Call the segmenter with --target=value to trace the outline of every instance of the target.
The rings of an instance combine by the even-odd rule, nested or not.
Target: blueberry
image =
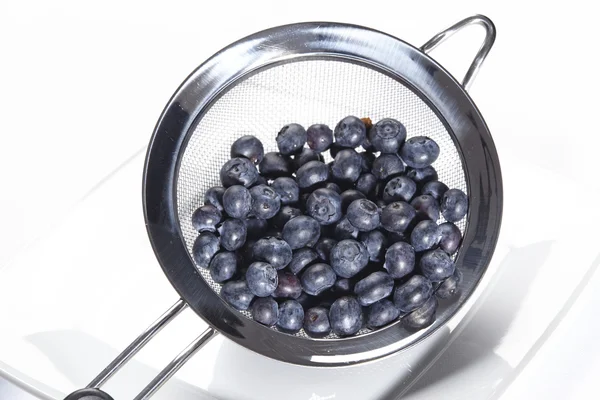
[[[438,303],[436,298],[432,296],[422,305],[418,308],[402,318],[403,326],[411,330],[416,330],[425,328],[431,325],[435,321],[435,317]]]
[[[307,132],[301,125],[293,123],[284,126],[279,132],[276,138],[277,145],[280,153],[283,155],[289,155],[299,153],[302,149],[307,139]]]
[[[285,225],[282,232],[283,238],[289,245],[293,249],[298,249],[304,247],[310,247],[316,243],[320,235],[320,226],[318,222],[311,217],[302,215],[288,221]]]
[[[383,260],[388,242],[388,240],[382,232],[378,230],[373,230],[369,232],[364,232],[360,233],[359,239],[367,249],[369,256],[369,260],[375,262],[379,262]]]
[[[292,250],[287,242],[283,240],[270,237],[257,240],[253,247],[253,251],[254,259],[266,262],[276,269],[281,269],[288,265],[292,258]]]
[[[344,149],[339,151],[335,157],[331,170],[333,176],[341,181],[354,182],[358,179],[362,171],[362,158],[357,152],[352,149]]]
[[[294,300],[288,300],[280,304],[279,309],[279,317],[277,322],[277,326],[284,331],[290,333],[294,333],[298,331],[302,328],[304,320],[304,310],[301,304]]]
[[[339,194],[330,189],[321,188],[314,191],[308,198],[306,205],[306,212],[322,225],[328,225],[339,221],[342,216],[341,198]]]
[[[329,175],[329,167],[321,161],[309,161],[297,170],[296,175],[296,180],[300,188],[307,188],[320,183],[328,181]]]
[[[254,257],[253,254],[253,248],[256,241],[249,236],[246,241],[242,248],[238,250],[239,258],[240,265],[247,266],[251,263]]]
[[[252,316],[255,321],[267,326],[273,326],[277,322],[279,314],[279,307],[277,303],[274,299],[268,297],[266,298],[259,298],[255,300],[252,306]]]
[[[290,272],[279,270],[278,273],[278,285],[274,293],[273,292],[273,297],[280,298],[292,298],[296,299],[301,295],[302,291],[302,287],[299,278],[295,275]]]
[[[360,199],[352,202],[348,208],[347,213],[347,217],[350,223],[360,231],[370,231],[377,228],[380,222],[379,209],[374,203],[366,199]]]
[[[377,185],[377,180],[373,174],[369,173],[363,173],[358,179],[356,183],[356,189],[362,193],[366,196],[370,196],[374,194],[376,185]]]
[[[410,203],[416,211],[416,216],[418,220],[430,219],[431,220],[436,221],[439,219],[440,209],[439,204],[432,196],[428,195],[421,195],[414,198]]]
[[[332,182],[328,182],[322,187],[324,188],[332,190],[339,194],[342,192],[340,188],[336,183]]]
[[[293,252],[292,260],[289,264],[290,271],[296,275],[306,267],[314,262],[318,259],[318,255],[316,251],[310,248],[301,248]]]
[[[250,193],[252,202],[251,209],[254,216],[261,219],[269,219],[275,216],[279,210],[281,205],[281,200],[279,195],[271,187],[264,185],[259,185],[251,188]]]
[[[331,305],[329,313],[329,319],[333,332],[340,336],[348,336],[357,333],[361,328],[363,320],[362,310],[358,301],[353,296],[343,296],[339,298]]]
[[[390,203],[396,201],[402,201],[409,202],[412,198],[416,192],[417,188],[416,183],[409,178],[404,176],[398,176],[391,179],[385,186],[383,190],[382,197],[386,203]]]
[[[436,222],[431,220],[425,220],[420,222],[414,227],[410,237],[411,244],[416,252],[428,250],[436,246],[440,240],[440,231]]]
[[[259,164],[259,169],[261,174],[267,177],[273,178],[292,175],[292,164],[290,159],[276,152],[269,152],[264,155],[263,160]]]
[[[369,173],[372,171],[374,160],[375,162],[376,157],[373,153],[369,152],[363,152],[359,154],[361,158],[361,168],[363,173]]]
[[[445,299],[450,298],[457,294],[459,290],[459,285],[462,280],[462,274],[458,268],[456,268],[454,274],[444,280],[436,290],[436,295],[440,298]]]
[[[220,176],[221,182],[224,187],[229,187],[235,185],[242,185],[245,187],[250,187],[255,182],[258,177],[258,172],[250,160],[240,157],[236,157],[226,162],[220,170]]]
[[[440,237],[439,247],[443,250],[450,255],[454,254],[458,248],[460,244],[462,239],[460,230],[453,222],[447,222],[439,225]]]
[[[272,182],[271,187],[280,197],[281,203],[283,205],[287,205],[297,203],[299,199],[299,188],[296,182],[293,178],[287,177],[279,177]]]
[[[253,294],[259,297],[265,297],[270,296],[274,292],[278,285],[278,278],[276,269],[267,263],[263,262],[253,262],[248,268],[246,272],[246,279],[248,287]]]
[[[343,217],[337,224],[335,228],[334,235],[337,240],[354,239],[358,238],[359,230],[355,226],[351,224],[347,217]]]
[[[403,242],[397,242],[389,247],[386,253],[384,267],[393,279],[399,279],[409,274],[414,270],[415,264],[415,252],[410,244]]]
[[[222,283],[228,281],[234,276],[237,271],[237,257],[235,253],[227,251],[216,254],[212,259],[209,265],[210,274],[213,280],[218,283]]]
[[[348,189],[348,190],[343,191],[340,195],[342,203],[342,210],[345,214],[346,213],[349,206],[353,201],[360,199],[365,199],[366,197],[363,193],[357,190],[352,189]]]
[[[434,163],[440,154],[440,149],[436,142],[432,139],[424,136],[418,136],[416,137],[411,137],[405,142],[400,151],[400,155],[402,159],[409,167],[416,168],[424,168]]]
[[[217,186],[216,187],[212,187],[208,189],[205,193],[204,201],[206,205],[211,205],[217,208],[220,212],[224,212],[223,203],[223,195],[225,191],[225,187]]]
[[[247,283],[244,279],[240,281],[231,281],[227,282],[222,286],[220,294],[223,299],[229,304],[235,308],[239,310],[246,310],[249,308],[250,304],[254,298],[253,294],[248,287]]]
[[[225,212],[232,218],[245,218],[249,213],[251,208],[252,202],[250,191],[243,186],[239,185],[228,187],[223,196],[223,203]]]
[[[414,275],[406,282],[395,289],[393,297],[393,302],[400,312],[410,312],[420,307],[432,296],[433,290],[431,282],[421,275]]]
[[[303,165],[310,161],[319,161],[323,162],[324,160],[323,156],[319,153],[311,149],[307,148],[303,148],[302,151],[294,156],[294,165],[296,169],[300,168]]]
[[[332,145],[333,141],[333,133],[331,129],[326,125],[322,124],[315,124],[310,126],[307,130],[307,143],[309,147],[313,150],[317,152],[323,152],[328,149]]]
[[[337,276],[329,264],[321,263],[317,263],[306,268],[301,277],[301,284],[304,291],[310,295],[315,296],[330,288],[335,284]]]
[[[401,233],[408,229],[410,225],[416,216],[416,211],[412,206],[405,202],[397,201],[399,202],[394,202],[388,205],[382,210],[380,218],[381,224],[387,231],[392,232]]]
[[[302,307],[306,310],[311,307],[318,305],[320,296],[319,297],[315,296],[308,295],[308,294],[302,291],[301,295],[296,299],[295,300],[302,305]]]
[[[369,139],[375,150],[384,153],[397,153],[400,148],[404,143],[406,139],[406,129],[403,124],[396,120],[391,118],[385,118],[376,123],[369,131]]]
[[[279,228],[283,228],[288,221],[298,216],[302,215],[302,211],[297,208],[289,206],[283,206],[271,221],[275,226]]]
[[[367,135],[367,136],[363,142],[362,141],[361,146],[366,152],[370,152],[371,153],[376,151],[375,147],[374,147],[369,139],[368,134]],[[369,131],[368,128],[367,131]]]
[[[192,253],[194,260],[199,267],[204,268],[208,268],[210,262],[214,255],[218,252],[219,248],[219,239],[212,233],[208,232],[204,232],[199,235],[195,241],[193,246]]]
[[[330,146],[329,151],[331,158],[335,159],[335,158],[339,152],[340,151],[346,148],[344,147],[343,147],[336,143],[334,143]]]
[[[330,256],[330,262],[333,269],[338,276],[345,278],[351,278],[367,266],[369,256],[367,250],[363,244],[355,240],[350,239],[346,239],[338,242],[332,249]]]
[[[353,116],[348,116],[341,120],[336,126],[334,130],[334,135],[336,143],[343,147],[355,148],[361,145],[366,137],[366,128],[364,122],[358,118]]]
[[[421,194],[428,195],[432,196],[435,200],[439,202],[442,198],[444,194],[448,191],[448,187],[444,183],[437,181],[430,181],[425,184],[421,190]]]
[[[314,249],[320,259],[329,263],[331,250],[337,242],[335,239],[325,237],[321,237],[317,242],[314,247]]]
[[[335,283],[333,287],[333,289],[334,293],[339,294],[350,294],[353,290],[353,285],[350,279],[346,278],[338,278]]]
[[[378,180],[384,180],[384,181],[403,173],[405,169],[405,167],[401,159],[395,154],[382,154],[374,160],[371,172]]]
[[[203,205],[194,212],[192,216],[192,225],[198,232],[202,232],[206,231],[211,232],[216,232],[216,225],[220,222],[221,218],[221,213],[215,206],[211,205]]]
[[[314,307],[307,310],[304,315],[304,323],[303,325],[305,332],[311,336],[317,337],[321,337],[325,336],[329,334],[331,330],[328,313],[327,309],[323,307]]]
[[[458,189],[449,189],[443,196],[441,202],[441,208],[442,214],[447,221],[451,222],[455,222],[459,221],[467,214],[468,208],[468,199],[465,193]]]
[[[387,297],[392,293],[394,286],[394,281],[388,273],[380,271],[376,271],[356,283],[354,287],[354,292],[359,302],[363,306],[367,306]]]
[[[369,328],[378,328],[386,325],[395,320],[399,317],[400,312],[393,303],[393,302],[387,299],[384,299],[370,305],[366,314],[366,323]]]
[[[438,177],[436,170],[431,166],[427,166],[427,167],[419,169],[408,168],[406,172],[406,176],[413,180],[417,185],[419,187],[421,187],[427,183],[431,181],[437,181]]]
[[[245,220],[246,228],[246,238],[255,238],[264,236],[264,234],[268,229],[268,224],[266,220],[259,219],[255,218],[250,218]]]
[[[435,249],[427,252],[421,257],[420,264],[421,271],[424,276],[433,282],[439,282],[451,276],[455,270],[455,265],[451,258],[441,249]]]
[[[254,136],[250,135],[246,135],[239,138],[232,144],[231,149],[231,158],[242,157],[249,159],[252,163],[257,164],[261,162],[264,156],[264,149],[263,145],[259,139]]]

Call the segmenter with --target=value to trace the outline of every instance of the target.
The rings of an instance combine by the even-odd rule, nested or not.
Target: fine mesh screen
[[[183,236],[190,254],[194,242],[198,234],[191,225],[191,214],[203,204],[204,192],[210,187],[220,185],[219,176],[220,167],[230,158],[230,147],[234,140],[241,136],[250,134],[259,138],[265,146],[265,152],[277,151],[275,139],[280,128],[287,123],[295,122],[307,127],[315,123],[324,123],[333,128],[338,121],[348,115],[371,118],[374,122],[385,117],[395,118],[405,125],[408,137],[424,135],[433,138],[440,146],[440,157],[433,165],[437,171],[440,179],[450,187],[467,191],[464,173],[459,155],[450,134],[438,117],[426,103],[404,84],[378,71],[356,64],[337,60],[305,59],[268,68],[236,84],[212,105],[198,123],[184,151],[180,165],[177,186],[177,210]],[[220,285],[212,281],[207,269],[199,268],[201,274],[214,290],[219,293]],[[464,232],[465,224],[464,218],[457,226]],[[332,161],[326,152],[326,162]],[[306,336],[301,330],[297,335]],[[242,312],[249,318],[249,312]],[[370,331],[365,329],[358,334]]]

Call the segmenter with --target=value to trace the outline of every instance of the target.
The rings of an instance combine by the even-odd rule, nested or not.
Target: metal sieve
[[[312,366],[341,366],[372,360],[404,349],[422,340],[448,321],[473,292],[489,264],[499,232],[502,209],[502,186],[498,156],[486,124],[466,91],[495,40],[495,29],[489,18],[477,15],[463,20],[435,36],[419,49],[387,34],[359,26],[333,23],[303,23],[272,28],[244,38],[215,54],[188,77],[170,100],[158,122],[148,149],[144,178],[144,210],[149,236],[159,262],[181,299],[141,335],[82,391],[69,395],[68,400],[80,399],[93,394],[99,399],[111,398],[98,389],[107,380],[165,325],[188,305],[211,326],[162,371],[135,399],[148,398],[204,344],[218,332],[245,347],[266,356],[290,363]],[[207,269],[197,268],[190,253],[197,234],[191,224],[191,214],[202,204],[205,190],[219,184],[219,169],[230,157],[230,145],[237,137],[250,134],[260,138],[266,151],[276,151],[275,135],[282,126],[293,121],[308,126],[314,123],[334,124],[345,115],[368,117],[375,121],[388,116],[403,122],[409,136],[427,135],[440,145],[440,157],[434,164],[441,181],[468,194],[470,207],[466,220],[458,224],[465,237],[455,259],[463,274],[459,299],[440,305],[435,322],[429,327],[415,333],[402,328],[400,321],[376,331],[364,329],[355,337],[340,338],[332,334],[324,339],[312,339],[301,331],[293,336],[253,322],[248,314],[231,308],[219,296],[220,285],[213,282]],[[426,53],[461,28],[471,24],[480,24],[487,30],[485,39],[461,84]]]

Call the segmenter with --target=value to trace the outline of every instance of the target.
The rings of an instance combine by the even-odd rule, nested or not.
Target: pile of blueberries
[[[326,124],[315,124],[306,129],[295,123],[285,125],[275,137],[279,152],[264,153],[263,144],[254,136],[242,136],[231,145],[231,159],[219,170],[222,186],[209,188],[205,194],[205,203],[192,214],[192,225],[200,233],[193,247],[193,256],[198,267],[208,268],[213,281],[222,284],[220,294],[227,303],[239,310],[249,310],[254,320],[288,333],[297,333],[302,327],[309,336],[323,337],[333,333],[339,336],[355,335],[361,328],[379,329],[400,318],[405,328],[415,330],[427,327],[434,321],[439,298],[446,299],[456,295],[462,277],[451,257],[457,250],[462,239],[460,230],[454,223],[465,217],[468,206],[467,196],[461,190],[449,188],[437,179],[437,173],[431,165],[439,156],[440,150],[436,141],[424,136],[407,138],[406,129],[398,120],[387,118],[374,124],[367,118],[348,116],[340,121],[332,131]],[[327,150],[334,160],[326,165],[323,154]],[[437,224],[441,214],[446,222]]]

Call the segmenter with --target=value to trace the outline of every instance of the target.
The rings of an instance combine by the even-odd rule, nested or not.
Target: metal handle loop
[[[488,17],[481,15],[474,15],[456,23],[447,29],[439,33],[433,37],[422,46],[421,50],[426,53],[432,50],[451,36],[466,26],[476,24],[483,26],[486,31],[485,38],[481,46],[463,79],[462,84],[466,91],[469,89],[471,84],[494,43],[496,35],[496,30],[494,24]]]

